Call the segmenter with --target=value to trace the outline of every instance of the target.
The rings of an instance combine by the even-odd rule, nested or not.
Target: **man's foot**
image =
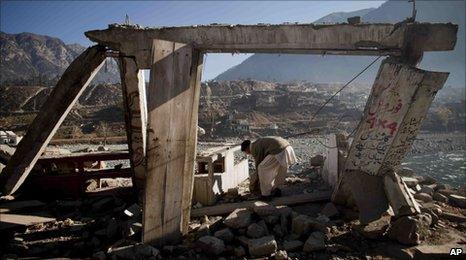
[[[276,188],[272,190],[271,195],[271,196],[276,197],[281,197],[282,195],[281,189],[277,188]]]

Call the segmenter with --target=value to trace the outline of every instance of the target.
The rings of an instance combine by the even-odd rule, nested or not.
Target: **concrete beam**
[[[329,54],[342,55],[389,55],[400,56],[411,40],[413,32],[422,36],[421,47],[422,51],[441,51],[453,49],[456,41],[457,26],[452,24],[420,24],[416,23],[399,25],[387,24],[360,24],[354,25],[346,24],[324,25],[301,24],[263,25],[221,25],[151,28],[142,28],[135,26],[112,25],[108,29],[89,31],[85,33],[88,38],[93,41],[124,53],[124,55],[136,57],[139,69],[150,69],[150,52],[153,39],[157,39],[192,44],[203,52],[296,53]]]
[[[202,71],[202,55],[190,45],[154,39],[151,58],[153,65],[151,69],[150,86],[148,93],[148,117],[147,172],[144,201],[143,228],[143,242],[161,245],[178,241],[183,233],[187,233],[191,206],[195,157],[197,138],[198,105],[200,92],[200,79]]]
[[[105,48],[101,46],[94,46],[89,48],[74,60],[63,74],[55,87],[33,121],[30,125],[26,134],[19,143],[15,152],[0,176],[0,186],[4,195],[11,194],[15,192],[25,180],[58,128],[65,118],[84,90],[102,66],[106,57],[105,52]]]
[[[146,94],[145,81],[143,71],[138,69],[134,58],[125,57],[121,57],[119,62],[120,68],[121,80],[125,111],[125,116],[126,128],[131,167],[134,171],[133,184],[136,189],[140,192],[143,190],[146,170],[146,141],[147,117]]]

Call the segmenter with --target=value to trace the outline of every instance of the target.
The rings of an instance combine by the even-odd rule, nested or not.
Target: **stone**
[[[278,224],[274,226],[272,232],[273,230],[274,235],[280,238],[284,237],[286,232],[286,230],[282,229],[281,225],[278,225]]]
[[[276,252],[274,257],[275,259],[276,260],[287,260],[288,258],[287,252],[283,250],[280,250]]]
[[[433,195],[433,200],[445,203],[448,203],[448,197],[438,192],[435,192]]]
[[[418,185],[419,181],[418,179],[410,177],[401,177],[401,178],[406,185],[411,188],[416,187],[414,186]]]
[[[262,226],[255,223],[252,223],[252,224],[248,226],[246,233],[248,237],[253,238],[259,238],[265,236],[267,232],[266,231]]]
[[[240,246],[236,247],[234,249],[234,255],[237,257],[242,257],[246,255],[246,251],[245,251],[244,247]]]
[[[261,220],[256,223],[263,228],[265,232],[265,235],[269,235],[269,231],[267,225],[264,220]]]
[[[251,239],[249,242],[249,252],[251,256],[256,257],[260,257],[269,256],[276,252],[277,248],[277,243],[274,238],[273,236],[266,236],[261,238],[255,239]]]
[[[226,217],[223,223],[227,226],[234,229],[245,228],[251,224],[252,220],[252,214],[249,210],[244,208],[240,208],[233,211],[230,215]]]
[[[111,218],[108,222],[106,230],[106,234],[108,238],[112,238],[116,236],[118,232],[119,226],[118,228],[118,223],[115,218]]]
[[[364,225],[357,225],[355,226],[355,230],[363,236],[369,239],[375,240],[383,237],[387,230],[390,225],[390,216],[384,216],[378,220],[368,223],[370,224]]]
[[[145,257],[150,257],[152,256],[157,257],[160,253],[160,251],[152,246],[147,244],[140,243],[135,245],[134,246],[134,250],[136,254],[137,255]]]
[[[311,252],[323,250],[325,249],[325,234],[321,232],[315,231],[317,232],[312,232],[311,234],[304,244],[303,249],[303,251],[308,253]]]
[[[274,225],[280,222],[280,216],[274,215],[270,215],[272,216],[266,216],[261,218],[266,222],[264,223],[267,223],[269,225]]]
[[[290,241],[284,241],[283,245],[283,249],[289,252],[298,251],[301,249],[304,243],[302,241],[298,240],[294,240]]]
[[[255,201],[252,208],[255,213],[261,217],[272,216],[278,216],[280,213],[278,208],[277,207],[261,201]]]
[[[250,239],[245,236],[240,236],[236,238],[241,246],[248,247],[249,247]]]
[[[450,195],[455,193],[455,191],[451,189],[438,189],[437,192],[448,197]]]
[[[390,239],[394,240],[406,245],[418,245],[421,241],[427,235],[429,231],[428,229],[432,222],[431,217],[426,214],[419,214],[415,216],[407,216],[401,217],[394,221],[388,231],[388,235]]]
[[[453,205],[462,208],[466,208],[466,197],[458,195],[452,194],[448,196]]]
[[[329,231],[329,228],[325,225],[308,216],[304,215],[300,215],[298,216],[293,218],[292,221],[292,232],[300,236],[301,236],[310,232],[310,231],[317,230],[326,233]]]
[[[429,176],[418,176],[416,177],[420,178],[419,184],[420,183],[422,185],[429,185],[436,184],[437,181],[433,178]]]
[[[124,214],[129,217],[134,218],[139,217],[141,215],[142,211],[141,207],[137,204],[136,204],[131,205],[131,206],[124,210]]]
[[[338,216],[339,214],[339,212],[335,205],[333,203],[329,202],[324,207],[321,212],[321,214],[327,216],[328,218],[332,218]]]
[[[425,193],[417,193],[413,195],[414,198],[424,202],[430,202],[432,201],[432,197],[429,194]]]
[[[198,247],[204,252],[207,254],[214,255],[218,255],[224,252],[225,250],[225,246],[224,242],[220,239],[216,237],[212,236],[204,236],[200,238],[199,238],[197,242]]]
[[[229,228],[224,228],[214,233],[214,236],[226,242],[229,242],[233,240],[235,236],[234,235]]]
[[[431,196],[432,196],[435,190],[434,189],[434,188],[428,185],[421,185],[421,188],[420,193],[425,193]]]
[[[416,176],[416,173],[411,169],[406,167],[404,168],[403,168],[396,173],[399,175],[405,177],[412,177]]]
[[[315,167],[319,167],[324,165],[325,158],[324,156],[319,154],[320,155],[318,155],[311,157],[310,162],[311,166]]]

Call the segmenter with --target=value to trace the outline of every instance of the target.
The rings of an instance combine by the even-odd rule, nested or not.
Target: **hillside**
[[[304,80],[312,82],[346,82],[355,74],[372,61],[373,57],[347,56],[337,56],[262,54],[255,54],[250,57],[240,64],[228,70],[216,77],[216,80],[254,79],[258,80],[284,82],[292,80]],[[454,87],[463,88],[465,84],[465,38],[465,1],[417,1],[417,21],[424,22],[451,22],[459,25],[458,40],[454,51],[441,53],[426,53],[420,67],[427,69],[452,72],[446,84]],[[367,9],[346,13],[339,12],[328,15],[314,22],[317,23],[339,23],[346,22],[346,18],[361,14],[363,22],[386,22],[395,23],[403,20],[411,15],[411,3],[404,1],[388,1],[375,9]],[[357,82],[369,83],[374,79],[377,71],[378,64],[374,64],[372,68],[358,79]]]
[[[72,44],[68,45],[58,38],[30,33],[10,34],[0,32],[0,84],[5,85],[53,85],[69,65],[79,54],[85,50],[85,47],[78,44]],[[119,76],[117,64],[113,59],[108,59],[105,67],[97,75],[92,83],[100,83],[105,82],[112,83],[119,82]]]

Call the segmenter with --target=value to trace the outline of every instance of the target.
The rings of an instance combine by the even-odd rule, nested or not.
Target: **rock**
[[[264,220],[260,220],[260,221],[256,223],[263,228],[265,232],[265,235],[269,235],[269,233],[267,225]]]
[[[275,257],[274,255],[275,259],[276,260],[287,260],[288,258],[287,252],[283,250],[278,250],[280,251],[276,252]]]
[[[95,211],[99,211],[107,209],[113,206],[114,202],[114,201],[113,197],[105,197],[103,198],[98,200],[92,204],[92,209]]]
[[[413,195],[414,198],[420,200],[424,202],[430,202],[432,201],[432,197],[429,194],[425,193],[417,193]]]
[[[133,221],[127,221],[123,227],[123,236],[125,237],[129,237],[141,232],[142,230],[142,223]]]
[[[446,213],[441,213],[440,217],[441,216],[443,218],[453,222],[457,222],[459,223],[466,222],[466,217],[460,214],[448,213],[444,212]]]
[[[405,177],[412,177],[416,175],[416,174],[413,169],[407,168],[403,168],[397,172],[398,174],[399,175]]]
[[[282,229],[281,225],[278,225],[278,224],[274,226],[273,230],[272,230],[277,237],[281,238],[285,236],[285,234],[286,230]]]
[[[214,236],[226,242],[229,242],[233,240],[235,236],[234,235],[229,228],[225,228],[220,230],[216,232],[215,232]]]
[[[327,216],[329,218],[335,217],[339,215],[339,212],[335,205],[333,203],[329,202],[324,207],[321,212],[321,214]]]
[[[273,236],[266,236],[261,238],[255,239],[251,239],[249,242],[249,252],[251,256],[256,257],[269,256],[276,252],[277,248],[277,244]]]
[[[406,216],[398,218],[397,220],[393,222],[388,232],[389,238],[399,242],[406,245],[418,245],[421,241],[427,235],[429,231],[428,229],[432,222],[431,217],[424,214],[420,214],[415,216]]]
[[[198,247],[202,249],[205,253],[213,255],[218,255],[224,252],[225,250],[225,246],[224,242],[216,237],[212,236],[204,236],[200,238],[199,238],[197,242]]]
[[[325,165],[324,164],[325,158],[324,156],[319,154],[320,155],[313,156],[310,160],[311,167],[312,166],[317,167]]]
[[[97,252],[96,252],[92,255],[92,259],[99,260],[103,260],[107,259],[107,255],[106,257],[105,252],[101,251]]]
[[[262,226],[255,223],[252,223],[252,224],[248,226],[247,231],[246,233],[248,237],[253,238],[258,238],[262,237],[266,235],[266,231]]]
[[[405,183],[408,187],[412,188],[416,186],[416,184],[417,186],[419,182],[420,181],[415,178],[409,177],[401,177],[401,178]]]
[[[321,232],[312,232],[311,234],[304,244],[303,251],[306,252],[312,252],[322,250],[326,249],[325,248],[325,234]]]
[[[466,208],[466,197],[458,195],[452,194],[447,198],[449,198],[453,205],[462,208]]]
[[[429,176],[416,176],[421,178],[420,179],[419,183],[422,185],[428,185],[435,184],[437,181],[433,178]]]
[[[291,241],[285,241],[283,244],[283,249],[289,252],[296,251],[300,251],[301,247],[303,246],[303,242],[299,240],[293,240]]]
[[[234,255],[237,257],[242,257],[246,255],[246,251],[245,251],[244,247],[240,246],[236,247],[234,249]]]
[[[431,196],[433,195],[434,191],[435,191],[433,187],[426,185],[421,185],[421,188],[420,193],[425,193]]]
[[[237,238],[237,239],[240,245],[244,246],[245,247],[249,247],[250,239],[245,236],[240,236],[238,237]]]
[[[245,228],[251,224],[252,220],[252,215],[251,213],[248,209],[242,208],[234,210],[228,217],[226,217],[223,223],[227,226],[234,229]]]
[[[369,239],[371,239],[375,240],[380,238],[384,236],[385,233],[390,225],[390,218],[389,216],[385,216],[381,218],[366,225],[359,225],[355,226],[355,230],[363,236]]]
[[[261,201],[256,201],[253,206],[252,208],[255,213],[261,217],[272,216],[278,216],[280,213],[277,207]]]
[[[448,203],[448,197],[438,192],[435,192],[433,195],[433,200],[445,203]]]
[[[136,204],[131,205],[131,206],[124,210],[124,214],[129,217],[134,218],[135,218],[141,215],[142,211],[141,207],[137,204]]]
[[[455,191],[451,189],[438,189],[437,192],[448,197],[450,195],[455,193]]]
[[[299,216],[293,218],[292,221],[292,232],[300,236],[301,236],[310,232],[310,231],[317,230],[325,233],[328,232],[329,228],[325,225],[305,215],[297,215]]]
[[[144,258],[153,256],[156,257],[160,254],[160,251],[152,246],[147,244],[140,243],[135,245],[134,246],[134,250],[136,255],[143,256]]]
[[[112,238],[116,236],[118,232],[118,223],[115,218],[111,218],[108,222],[106,230],[106,234],[108,238]]]
[[[266,224],[267,223],[269,225],[274,225],[280,222],[280,216],[275,215],[271,215],[271,216],[262,217]]]

